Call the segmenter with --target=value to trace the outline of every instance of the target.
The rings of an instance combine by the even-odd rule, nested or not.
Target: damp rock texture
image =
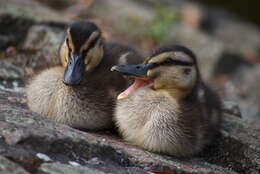
[[[26,103],[26,96],[22,93],[2,91],[1,89],[0,94],[0,159],[6,162],[0,164],[0,170],[6,171],[10,173],[14,170],[20,171],[26,173],[39,173],[43,172],[51,174],[55,173],[113,173],[118,174],[127,173],[156,173],[156,172],[209,174],[213,173],[217,174],[222,173],[245,173],[252,174],[257,173],[260,169],[260,129],[255,125],[245,123],[239,118],[226,114],[221,137],[217,138],[212,145],[199,155],[191,158],[180,159],[169,156],[151,153],[125,143],[119,137],[108,132],[97,133],[80,131],[67,126],[55,123],[39,115],[28,110]]]

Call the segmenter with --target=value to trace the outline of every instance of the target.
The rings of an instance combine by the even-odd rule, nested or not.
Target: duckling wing
[[[111,63],[113,62],[113,65],[120,65],[133,64],[137,64],[143,62],[144,58],[143,57],[139,52],[132,48],[128,46],[120,44],[114,43],[107,43],[105,47],[105,52],[110,59]]]
[[[121,76],[120,74],[111,72],[110,70],[112,66],[117,65],[130,64],[134,64],[139,63],[143,61],[141,54],[140,54],[135,50],[134,49],[127,46],[115,43],[106,43],[104,47],[104,57],[102,61],[95,71],[96,71],[95,75],[95,79],[103,79],[98,81],[99,85],[99,86],[103,86],[108,92],[112,98],[116,99],[117,95],[129,86],[132,81]]]

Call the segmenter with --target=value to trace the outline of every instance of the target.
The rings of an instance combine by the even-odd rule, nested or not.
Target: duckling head
[[[78,85],[81,81],[84,76],[85,72],[90,72],[99,64],[103,57],[103,40],[102,35],[100,30],[94,23],[85,21],[73,22],[68,28],[66,36],[64,41],[61,46],[59,51],[60,57],[62,64],[65,68],[64,76],[63,81],[66,85]]]
[[[134,65],[116,66],[112,67],[112,69],[121,73],[131,78],[135,78],[135,83],[117,97],[120,99],[127,97],[137,89],[144,86],[150,85],[153,90],[160,91],[166,91],[175,97],[180,99],[185,97],[190,94],[197,85],[199,78],[199,72],[195,55],[193,53],[191,50],[183,46],[177,45],[168,45],[156,49],[152,55],[148,58],[147,58],[143,64]]]

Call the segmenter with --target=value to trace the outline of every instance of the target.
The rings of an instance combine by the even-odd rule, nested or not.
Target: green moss
[[[156,13],[156,14],[153,20],[148,24],[147,31],[148,36],[149,36],[154,40],[158,42],[164,42],[168,40],[169,40],[168,34],[171,27],[176,22],[178,18],[176,12],[169,8],[161,5],[155,5],[154,9]]]
[[[158,6],[157,4],[153,6],[155,14],[153,18],[154,19],[145,22],[139,18],[135,16],[132,16],[122,17],[120,21],[116,26],[115,24],[117,30],[122,31],[133,36],[133,37],[138,38],[142,40],[144,38],[149,38],[157,43],[167,42],[171,39],[167,36],[169,36],[169,32],[173,24],[174,25],[178,20],[178,16],[176,12],[172,9],[165,6],[159,4]],[[130,33],[128,32],[131,31]]]

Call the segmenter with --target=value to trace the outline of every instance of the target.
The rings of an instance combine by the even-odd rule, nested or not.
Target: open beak
[[[67,66],[64,73],[63,82],[67,85],[78,85],[81,81],[84,75],[84,60],[82,56],[78,56],[72,53],[71,53],[68,65]]]
[[[135,64],[133,65],[125,65],[113,66],[111,69],[111,71],[116,71],[130,78],[132,78],[145,80],[149,79],[147,77],[147,72],[150,66],[148,65],[150,64]]]

